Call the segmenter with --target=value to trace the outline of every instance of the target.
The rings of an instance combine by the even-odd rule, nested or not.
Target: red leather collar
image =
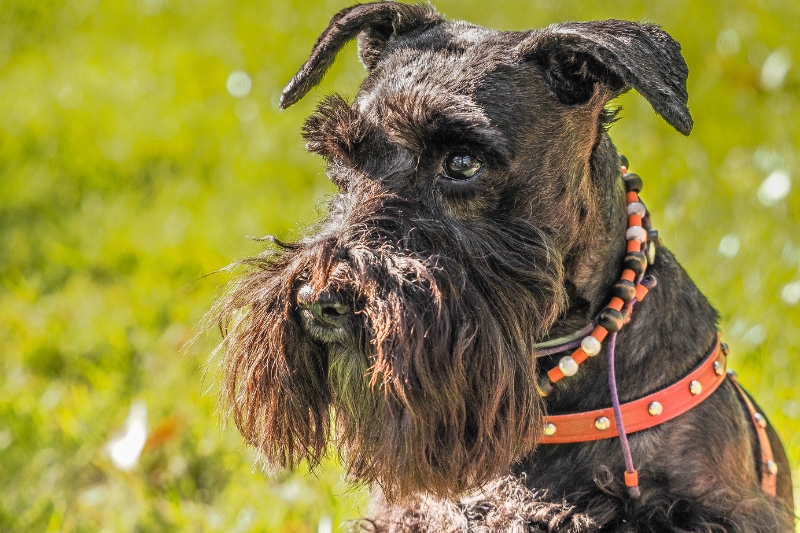
[[[698,405],[712,394],[726,378],[727,352],[718,339],[713,349],[696,368],[675,384],[644,397],[621,405],[622,418],[627,433],[633,433],[653,427],[679,416]],[[592,411],[570,414],[545,416],[546,433],[540,442],[544,444],[559,444],[585,442],[618,437],[617,428],[612,407]],[[729,376],[748,411],[757,436],[760,450],[760,470],[762,491],[771,496],[776,496],[777,469],[770,441],[766,430],[767,422],[763,414],[759,413],[751,399],[738,382],[735,374],[730,371]]]
[[[622,416],[626,433],[632,433],[653,427],[672,419],[688,411],[703,401],[713,393],[726,378],[726,356],[718,339],[713,349],[695,369],[677,383],[644,397],[621,405]],[[550,415],[545,417],[546,428],[545,435],[540,442],[544,444],[556,444],[584,442],[609,438],[617,438],[618,434],[613,409],[609,408],[565,415]]]

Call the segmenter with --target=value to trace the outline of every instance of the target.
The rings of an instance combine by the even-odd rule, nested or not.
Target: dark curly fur
[[[244,271],[209,317],[224,328],[219,351],[224,374],[223,401],[240,431],[272,466],[291,468],[304,460],[315,466],[333,444],[352,479],[374,487],[372,518],[355,526],[370,531],[576,532],[593,531],[690,532],[790,532],[793,525],[788,463],[775,433],[769,428],[779,466],[778,499],[761,493],[756,437],[732,384],[726,383],[699,407],[667,423],[629,436],[641,479],[642,499],[631,500],[624,489],[620,445],[616,439],[537,447],[544,414],[596,409],[610,405],[605,357],[593,357],[543,401],[536,392],[536,375],[556,365],[557,357],[534,360],[534,343],[582,328],[607,300],[625,252],[625,203],[617,153],[605,130],[616,115],[605,107],[610,99],[633,87],[676,129],[687,135],[692,127],[685,86],[688,73],[678,44],[656,26],[618,21],[562,24],[528,32],[496,32],[461,22],[446,22],[428,6],[381,2],[352,7],[337,14],[315,45],[310,58],[285,89],[281,105],[290,106],[317,84],[345,42],[358,37],[360,58],[370,72],[352,104],[337,95],[326,97],[303,127],[308,149],[327,158],[329,176],[341,192],[329,202],[327,215],[309,235],[293,243],[278,243],[259,257],[243,261]],[[695,366],[716,339],[716,313],[668,251],[662,248],[649,271],[659,282],[617,338],[618,381],[622,402],[638,398],[674,382]],[[479,158],[484,168],[471,180],[451,179],[444,166],[449,155],[467,153]],[[299,292],[318,300],[334,298],[328,319],[300,300]]]

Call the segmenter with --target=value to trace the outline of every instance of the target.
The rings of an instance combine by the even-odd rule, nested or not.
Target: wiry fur
[[[561,354],[535,362],[534,343],[581,329],[607,301],[625,253],[625,190],[619,175],[618,155],[605,130],[615,116],[605,106],[612,97],[634,87],[675,128],[688,135],[692,125],[685,87],[687,72],[678,44],[656,26],[614,21],[562,24],[528,32],[496,32],[461,22],[446,22],[427,6],[379,2],[355,6],[337,14],[316,44],[309,59],[284,91],[282,106],[291,105],[317,84],[346,41],[359,37],[361,59],[370,72],[354,102],[328,96],[303,126],[308,148],[328,160],[328,174],[340,190],[314,232],[294,243],[279,243],[259,257],[244,261],[244,273],[210,315],[222,328],[223,401],[238,428],[271,465],[290,468],[305,460],[314,467],[333,444],[352,479],[374,487],[373,517],[357,525],[375,531],[520,531],[787,532],[792,528],[791,489],[787,461],[776,435],[770,430],[780,469],[777,500],[760,492],[756,439],[737,394],[727,382],[697,408],[664,424],[629,436],[640,477],[643,498],[631,501],[621,480],[622,457],[617,439],[536,447],[544,415],[596,409],[610,405],[604,353],[585,362],[578,374],[559,383],[544,401],[536,393],[536,375],[556,365]],[[716,338],[716,313],[666,248],[647,272],[659,281],[617,339],[617,375],[622,402],[641,397],[678,380],[700,361]],[[480,174],[468,181],[447,178],[445,164],[449,155],[469,153],[484,163]],[[336,300],[336,328],[299,302],[300,290],[314,298]]]
[[[247,263],[253,267],[220,305],[219,316],[231,317],[223,344],[227,399],[236,424],[249,441],[263,451],[269,462],[290,467],[304,458],[315,464],[325,451],[330,432],[328,407],[336,412],[336,442],[352,477],[380,485],[389,495],[427,488],[445,496],[486,483],[535,443],[541,430],[540,401],[534,387],[534,370],[530,363],[531,339],[539,338],[561,311],[564,299],[559,260],[543,231],[516,219],[488,221],[466,232],[463,227],[433,219],[405,220],[397,214],[416,208],[393,195],[371,193],[369,203],[355,202],[364,195],[354,191],[336,198],[330,208],[332,221],[321,227],[319,234]],[[359,312],[351,318],[358,337],[340,343],[320,344],[304,336],[290,296],[300,281],[348,292]],[[334,267],[334,259],[347,260],[347,267]],[[398,243],[389,239],[392,234],[404,236]]]

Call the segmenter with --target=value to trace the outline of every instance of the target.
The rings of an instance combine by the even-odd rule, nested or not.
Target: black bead
[[[623,264],[623,268],[633,270],[637,275],[641,275],[645,270],[647,266],[647,262],[646,255],[642,252],[629,252],[625,257]]]
[[[538,375],[537,381],[537,385],[538,391],[541,397],[546,397],[551,393],[553,389],[553,385],[549,378],[546,374]]]
[[[607,329],[611,333],[617,332],[623,327],[624,318],[621,312],[607,307],[600,312],[597,319],[597,323]]]
[[[637,175],[632,173],[628,173],[624,175],[623,174],[623,178],[627,192],[635,191],[637,193],[641,191],[643,184],[642,179]]]
[[[627,157],[621,154],[619,154],[619,161],[620,165],[625,167],[627,168],[629,167],[629,163]]]
[[[626,280],[620,280],[614,284],[612,292],[613,296],[620,298],[623,302],[627,303],[631,301],[635,296],[636,292],[636,287],[634,283],[630,281]]]
[[[658,247],[662,246],[661,242],[658,231],[659,230],[651,229],[648,232],[648,241]]]

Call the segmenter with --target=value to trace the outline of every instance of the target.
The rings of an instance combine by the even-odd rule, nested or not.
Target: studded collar
[[[722,349],[721,343],[717,340],[713,348],[693,370],[676,383],[637,400],[621,404],[621,411],[626,433],[633,433],[659,425],[684,413],[698,405],[715,391],[724,380],[726,373],[726,350]],[[618,430],[613,409],[608,408],[571,414],[545,416],[545,436],[541,439],[541,444],[558,444],[590,441],[618,437]]]
[[[583,362],[601,351],[601,343],[609,336],[607,353],[612,407],[577,413],[546,416],[544,436],[540,442],[545,445],[577,443],[619,437],[626,468],[623,474],[630,497],[636,499],[641,495],[637,471],[634,466],[627,434],[652,428],[686,413],[709,397],[726,379],[728,347],[718,339],[709,352],[695,368],[677,382],[642,398],[623,404],[619,402],[614,368],[616,333],[630,318],[635,304],[643,299],[656,284],[655,278],[645,274],[648,265],[654,262],[656,249],[660,244],[657,231],[650,229],[649,213],[639,197],[643,182],[639,176],[628,172],[628,160],[620,155],[621,176],[625,185],[628,222],[626,237],[628,242],[621,280],[614,285],[612,300],[600,313],[594,323],[572,335],[536,344],[537,357],[555,355],[576,348],[572,353],[561,358],[558,365],[539,377],[537,385],[540,396],[547,396],[557,382],[576,373]],[[734,374],[730,372],[731,380],[751,418],[760,447],[762,491],[775,496],[777,467],[766,431],[766,418],[756,410],[748,395],[737,382]]]

